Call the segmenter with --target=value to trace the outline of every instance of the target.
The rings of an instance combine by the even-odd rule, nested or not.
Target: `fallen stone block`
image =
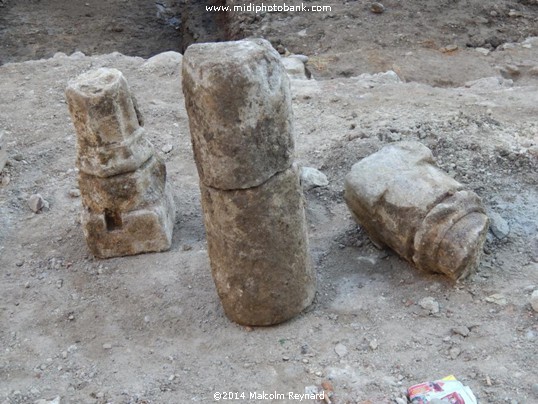
[[[489,222],[480,198],[471,191],[464,190],[462,185],[435,166],[431,151],[418,142],[401,142],[386,147],[355,164],[345,179],[345,200],[355,219],[366,231],[373,242],[379,246],[388,246],[409,262],[426,271],[443,273],[454,279],[465,277],[477,266],[486,236]]]

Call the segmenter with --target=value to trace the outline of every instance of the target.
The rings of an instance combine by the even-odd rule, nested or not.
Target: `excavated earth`
[[[247,399],[234,402],[272,402],[249,398],[250,392],[305,393],[323,385],[332,389],[332,403],[402,403],[408,386],[452,374],[471,388],[481,403],[538,403],[538,314],[531,308],[531,293],[538,288],[538,127],[538,39],[533,38],[538,9],[534,1],[497,1],[405,2],[387,1],[384,14],[372,14],[366,2],[339,2],[331,13],[303,15],[269,14],[261,16],[236,15],[229,32],[266,37],[290,52],[308,54],[312,80],[292,80],[297,164],[317,168],[327,175],[330,185],[305,191],[311,257],[319,282],[314,304],[297,318],[275,327],[253,328],[238,326],[225,317],[210,274],[198,185],[182,91],[179,58],[146,58],[165,50],[180,50],[180,45],[148,48],[147,54],[128,48],[129,36],[119,31],[86,31],[98,41],[86,49],[79,45],[67,48],[54,39],[55,32],[83,27],[39,2],[1,1],[0,129],[8,160],[0,178],[0,403],[214,403],[214,392],[245,393]],[[69,80],[97,67],[115,67],[124,73],[139,101],[149,138],[166,163],[178,213],[171,250],[163,253],[99,260],[89,254],[82,233],[75,161],[76,138],[63,93]],[[440,167],[481,197],[493,221],[477,272],[457,284],[442,276],[420,272],[389,251],[376,249],[352,219],[343,200],[343,179],[354,163],[388,143],[414,139],[431,148]],[[135,22],[140,11],[126,2],[108,1],[109,7],[123,3],[122,13],[133,20],[123,26],[146,29],[147,46],[162,43],[149,30],[150,23]],[[57,29],[36,40],[43,52],[28,53],[24,32],[30,25],[40,32],[52,23]],[[27,206],[30,196],[39,192],[50,206],[37,214]],[[99,15],[101,3],[91,1],[73,10]],[[438,303],[439,312],[424,304],[425,297]],[[104,7],[103,21],[115,14]],[[445,52],[448,45],[458,45],[456,50]],[[471,44],[471,37],[485,39]],[[500,43],[491,42],[494,32]],[[23,61],[34,56],[44,59]]]

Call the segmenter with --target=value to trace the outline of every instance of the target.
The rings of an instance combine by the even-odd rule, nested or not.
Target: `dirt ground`
[[[234,28],[248,35],[262,35],[292,52],[306,54],[315,80],[292,80],[298,164],[318,168],[328,176],[330,185],[305,192],[312,261],[319,281],[315,303],[299,317],[279,326],[249,329],[230,322],[223,313],[210,274],[199,195],[178,66],[143,59],[165,50],[179,50],[183,45],[180,30],[158,21],[153,2],[93,1],[81,2],[2,0],[0,10],[0,127],[9,160],[0,177],[0,403],[211,403],[215,392],[299,393],[328,381],[334,390],[332,403],[402,403],[407,386],[452,374],[469,386],[482,403],[538,403],[538,315],[530,306],[530,294],[538,288],[538,131],[538,39],[526,39],[536,34],[538,7],[535,1],[386,1],[384,14],[370,13],[367,2],[337,2],[330,13],[293,15],[237,16]],[[172,247],[169,252],[103,260],[94,259],[87,250],[80,225],[75,158],[76,139],[63,94],[68,80],[102,65],[123,71],[138,99],[150,140],[165,160],[178,211]],[[388,143],[416,139],[431,148],[440,167],[481,196],[494,221],[496,236],[490,231],[477,273],[459,283],[414,269],[391,252],[376,249],[352,219],[342,199],[343,179],[352,164]],[[49,202],[49,209],[35,215],[28,206],[28,198],[38,192]],[[427,296],[439,303],[440,311],[434,314],[418,305]],[[392,69],[400,76],[372,75]],[[123,30],[107,30],[113,19]],[[447,53],[439,49],[450,45],[459,47]],[[233,402],[272,402],[272,400],[237,400]]]

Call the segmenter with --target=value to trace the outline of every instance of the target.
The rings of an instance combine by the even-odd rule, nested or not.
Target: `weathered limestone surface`
[[[223,191],[201,185],[205,224],[208,237],[208,250],[211,260],[213,277],[226,314],[237,323],[252,325],[268,325],[281,322],[292,317],[309,305],[314,296],[314,276],[306,253],[308,249],[304,214],[303,197],[300,191],[298,177],[295,169],[291,168],[274,176],[261,186],[243,190]]]
[[[260,185],[274,175],[291,166],[294,144],[292,122],[291,100],[289,80],[280,61],[280,57],[266,40],[246,40],[242,41],[191,45],[183,57],[183,86],[191,128],[191,133],[196,162],[201,181],[205,185],[220,189],[244,189]]]
[[[164,162],[154,154],[152,146],[145,138],[142,116],[123,76],[118,70],[102,68],[84,74],[69,83],[66,94],[72,119],[77,132],[77,166],[79,170],[79,183],[83,207],[82,221],[87,243],[93,254],[101,258],[167,250],[170,246],[175,214],[171,193],[166,184],[166,168]]]
[[[3,144],[3,135],[4,135],[3,131],[0,130],[0,173],[1,173],[7,162],[7,152],[4,147]]]
[[[358,223],[364,228],[374,243],[381,246],[387,245],[402,257],[424,270],[443,273],[455,279],[468,275],[477,265],[488,228],[488,220],[480,198],[472,192],[463,190],[463,186],[436,167],[430,150],[418,142],[402,142],[388,146],[355,164],[345,180],[345,200]]]
[[[315,293],[315,276],[310,265],[304,211],[304,203],[297,170],[292,164],[293,148],[292,114],[289,81],[277,54],[266,40],[245,40],[243,41],[193,45],[185,52],[183,63],[183,88],[189,120],[195,158],[200,178],[200,184],[212,274],[226,314],[233,321],[247,325],[270,325],[286,321],[299,313],[311,303]]]

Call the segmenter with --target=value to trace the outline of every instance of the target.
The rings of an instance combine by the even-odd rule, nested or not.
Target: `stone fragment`
[[[294,57],[283,57],[281,61],[285,68],[288,75],[291,78],[289,79],[304,80],[308,79],[306,72],[305,64],[299,59]]]
[[[464,326],[458,326],[451,329],[454,334],[462,335],[460,336],[467,337],[470,333],[470,331],[468,327]]]
[[[31,210],[35,213],[37,213],[44,209],[48,208],[49,205],[47,201],[39,194],[32,194],[28,200],[28,205]]]
[[[344,345],[340,343],[338,343],[337,345],[336,343],[334,350],[336,354],[340,357],[343,357],[347,355],[348,351],[347,347]]]
[[[530,302],[532,309],[536,312],[538,312],[538,289],[534,291],[531,296]]]
[[[377,14],[381,14],[381,13],[385,12],[385,6],[382,4],[378,2],[374,2],[370,4],[370,11]]]
[[[266,40],[246,40],[234,42],[195,44],[185,52],[183,63],[183,89],[186,101],[196,162],[201,181],[204,185],[220,189],[244,189],[260,185],[274,175],[290,167],[294,145],[292,121],[291,98],[289,81],[279,56]]]
[[[451,44],[444,47],[440,48],[440,51],[443,53],[448,53],[456,51],[458,49],[458,45],[454,44]]]
[[[41,399],[34,401],[34,404],[59,404],[61,403],[61,399],[60,396],[58,396],[50,400],[45,399]]]
[[[418,303],[420,307],[426,310],[431,314],[435,314],[439,313],[440,309],[439,304],[433,297],[426,297],[422,299],[418,302]]]
[[[306,167],[301,167],[301,172],[300,176],[301,182],[303,189],[308,190],[312,189],[316,187],[323,187],[328,186],[329,182],[326,176],[320,171],[316,169],[311,167]]]
[[[82,224],[88,247],[95,256],[103,258],[166,250],[170,247],[175,215],[172,197],[166,183],[166,168],[164,162],[154,154],[153,147],[146,139],[142,116],[122,74],[116,69],[101,68],[84,74],[69,83],[66,94],[72,119],[77,132],[77,166],[79,170],[79,187],[83,205]]]
[[[181,71],[182,56],[180,53],[172,51],[167,51],[156,55],[150,58],[145,62],[141,65],[140,69],[149,72],[155,72],[168,75],[177,74]]]
[[[4,131],[0,130],[0,173],[1,173],[5,166],[7,162],[7,152],[4,147],[3,142]]]
[[[477,195],[470,191],[462,190],[463,186],[435,166],[431,151],[418,142],[400,142],[388,146],[356,163],[345,179],[345,189],[344,198],[355,219],[366,231],[373,242],[380,247],[388,246],[406,260],[427,271],[443,273],[455,280],[464,277],[477,267],[488,228],[488,219],[481,201]]]
[[[501,240],[507,237],[510,232],[510,228],[508,223],[502,216],[497,213],[493,211],[488,211],[488,215],[490,219],[490,227],[491,231],[495,237]]]
[[[294,58],[298,59],[304,63],[302,64],[306,64],[309,60],[309,57],[305,55],[299,54],[292,54],[287,57],[289,58]]]
[[[226,315],[235,322],[245,325],[269,325],[286,321],[299,313],[311,303],[315,293],[315,276],[310,265],[303,198],[297,170],[292,164],[294,142],[289,80],[277,53],[266,40],[242,40],[244,41],[198,44],[190,46],[185,53],[183,63],[183,88],[195,158],[200,180],[201,197],[212,273]]]
[[[507,304],[507,300],[505,295],[498,293],[497,294],[493,294],[485,298],[485,301],[489,303],[493,303],[498,305],[500,306],[504,306]]]

